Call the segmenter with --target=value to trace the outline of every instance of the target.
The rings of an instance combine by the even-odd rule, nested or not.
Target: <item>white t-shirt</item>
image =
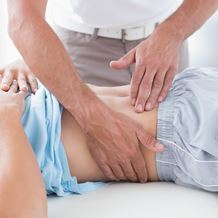
[[[127,27],[136,26],[150,22],[154,22],[163,20],[173,13],[180,5],[184,0],[52,0],[52,9],[53,19],[54,23],[65,26],[64,23],[75,22],[82,25],[93,27],[106,28]]]

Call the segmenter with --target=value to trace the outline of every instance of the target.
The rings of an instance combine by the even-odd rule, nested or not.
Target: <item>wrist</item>
[[[1,123],[5,121],[7,122],[11,122],[11,120],[20,121],[22,115],[20,111],[15,104],[6,104],[8,105],[0,106],[0,115]]]
[[[99,100],[99,102],[94,106],[96,107],[92,109],[94,110],[91,110],[88,118],[87,127],[86,131],[88,132],[92,131],[93,127],[94,126],[100,124],[100,123],[105,125],[106,124],[106,120],[111,120],[111,109],[106,106],[103,102]]]
[[[170,20],[166,20],[166,21],[159,25],[156,30],[158,35],[166,35],[167,38],[173,43],[175,42],[179,44],[183,44],[181,43],[185,40],[185,36],[183,30],[182,32],[182,28],[179,28],[177,24]]]
[[[85,131],[87,134],[94,131],[96,128],[96,126],[101,126],[99,125],[105,126],[106,124],[106,120],[111,120],[111,112],[112,112],[104,103],[99,100],[99,103],[98,101],[96,105],[95,103],[95,108],[94,106],[92,111],[91,109],[88,117],[87,115],[86,128],[85,126]]]
[[[191,22],[190,16],[193,12],[190,8],[190,5],[186,6],[185,5],[190,3],[190,1],[188,2],[183,1],[185,2],[170,16],[162,23],[164,27],[167,27],[170,34],[174,35],[178,40],[183,41],[190,35],[190,30]],[[191,11],[191,14],[190,13]]]
[[[82,90],[81,89],[82,96],[79,96],[79,99],[72,109],[70,111],[81,127],[84,132],[87,133],[91,132],[93,128],[93,124],[106,122],[105,121],[105,117],[107,117],[106,113],[107,114],[109,114],[110,109],[89,89],[85,84]]]

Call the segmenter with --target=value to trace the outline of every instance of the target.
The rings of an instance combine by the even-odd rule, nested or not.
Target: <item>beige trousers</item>
[[[111,60],[116,60],[123,56],[130,50],[139,44],[142,40],[131,41],[121,42],[123,40],[100,37],[93,35],[75,32],[67,29],[65,29],[59,26],[55,26],[54,28],[58,36],[62,42],[69,54],[71,59],[77,70],[81,78],[84,82],[93,84],[101,86],[117,86],[122,85],[129,84],[132,76],[133,67],[128,68],[123,70],[114,70],[110,68],[109,64]],[[187,42],[184,42],[181,48],[181,53],[180,57],[179,70],[178,72],[180,72],[189,65],[188,48]]]

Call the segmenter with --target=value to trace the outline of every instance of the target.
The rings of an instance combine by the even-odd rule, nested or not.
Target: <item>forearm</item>
[[[217,10],[218,6],[218,0],[184,0],[183,4],[178,8],[178,10],[165,21],[160,26],[166,27],[168,31],[172,32],[172,34],[178,36],[179,39],[184,40],[201,27],[213,13]]]
[[[54,32],[39,13],[35,12],[33,8],[29,7],[27,11],[23,12],[19,9],[10,13],[10,21],[9,28],[11,37],[19,51],[20,51],[25,61],[34,73],[58,99],[64,106],[76,119],[81,126],[85,128],[86,120],[90,119],[93,115],[94,108],[99,107],[103,107],[101,102],[97,98],[80,79],[63,45]]]
[[[20,118],[15,110],[10,109],[5,110],[1,108],[0,113],[1,120],[0,125],[0,139],[1,137],[0,146],[0,197],[0,213],[2,217],[43,218],[47,217],[46,195],[40,172],[31,148],[26,137],[22,127]]]

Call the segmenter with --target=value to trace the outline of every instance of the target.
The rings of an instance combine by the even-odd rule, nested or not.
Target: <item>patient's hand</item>
[[[14,108],[19,114],[21,118],[24,108],[24,100],[27,95],[27,92],[21,91],[18,92],[18,85],[17,81],[14,80],[11,85],[8,91],[6,92],[0,89],[0,109],[5,109]],[[2,77],[0,74],[0,86],[2,83]]]
[[[1,87],[2,90],[7,91],[8,91],[13,82],[13,80],[17,80],[19,89],[23,91],[28,91],[28,84],[34,94],[37,90],[37,82],[36,78],[25,63],[24,62],[23,60],[18,60],[14,62],[13,62],[2,69],[0,69],[0,73],[3,77]]]

